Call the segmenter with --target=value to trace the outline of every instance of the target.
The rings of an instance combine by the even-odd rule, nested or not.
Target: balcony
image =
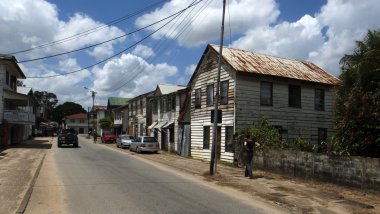
[[[24,124],[31,124],[31,125],[35,124],[35,119],[36,117],[34,113],[30,112],[23,111],[19,110],[4,110],[3,118],[9,123]]]

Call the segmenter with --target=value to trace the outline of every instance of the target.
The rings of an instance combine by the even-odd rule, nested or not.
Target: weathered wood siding
[[[316,143],[318,139],[318,128],[327,128],[327,137],[331,136],[334,123],[334,112],[333,107],[335,98],[335,94],[331,86],[323,85],[315,83],[308,83],[289,79],[243,74],[238,72],[236,84],[236,128],[238,129],[249,125],[256,124],[262,117],[266,117],[269,121],[271,125],[280,126],[288,132],[282,135],[283,139],[291,141],[296,138],[300,137],[310,142]],[[260,82],[265,81],[272,82],[273,86],[273,106],[260,106]],[[301,85],[301,108],[288,107],[288,85]],[[324,89],[325,93],[325,110],[321,111],[315,110],[314,103],[315,89]]]
[[[215,108],[212,106],[207,106],[207,97],[206,95],[207,85],[214,84],[214,96],[216,91],[217,65],[218,60],[217,55],[212,52],[208,52],[199,66],[195,77],[192,82],[191,89],[191,155],[195,158],[210,160],[212,144],[212,134],[211,111]],[[227,80],[229,81],[228,96],[228,104],[221,104],[218,108],[222,110],[222,118],[221,131],[221,154],[221,161],[232,162],[234,155],[230,152],[225,152],[225,126],[234,126],[234,105],[235,83],[234,77],[235,73],[231,71],[228,65],[223,65],[221,73],[221,82]],[[204,137],[203,128],[205,126],[210,126],[210,149],[203,149],[203,135]],[[201,89],[201,108],[195,108],[195,89]]]

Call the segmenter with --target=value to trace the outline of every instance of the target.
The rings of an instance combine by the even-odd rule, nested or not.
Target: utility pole
[[[91,92],[92,100],[92,112],[91,116],[92,114],[92,119],[95,119],[95,113],[94,104],[95,96],[96,92],[95,91],[90,89],[86,87],[83,87],[86,89],[90,91]],[[95,128],[96,130],[95,124],[93,121],[93,128],[92,132],[94,132]]]
[[[216,87],[216,91],[214,105],[214,119],[213,124],[212,145],[211,154],[210,165],[210,169],[209,174],[212,175],[216,173],[217,163],[217,148],[218,148],[217,144],[219,143],[217,137],[218,125],[218,109],[220,90],[220,80],[221,70],[222,54],[224,35],[224,28],[225,12],[226,0],[223,0],[223,6],[222,23],[221,28],[220,45],[219,50],[218,65],[217,78]]]

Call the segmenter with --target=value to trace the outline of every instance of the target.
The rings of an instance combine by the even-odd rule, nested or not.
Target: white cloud
[[[153,49],[149,47],[144,45],[138,44],[135,48],[132,53],[137,56],[139,56],[143,58],[147,58],[155,55]]]
[[[182,29],[185,29],[184,33],[176,39],[181,45],[188,46],[195,46],[205,44],[210,41],[219,38],[220,30],[222,1],[207,6],[203,11],[202,7],[208,2],[206,1],[196,6],[194,10],[189,10],[183,16],[179,16],[179,20],[174,22],[163,29],[154,34],[155,38],[167,37],[168,38],[175,39]],[[258,0],[254,1],[250,0],[234,0],[229,3],[230,21],[231,31],[238,34],[245,31],[248,27],[267,25],[275,21],[279,14],[278,8],[274,0]],[[172,0],[159,9],[142,16],[137,19],[136,24],[138,27],[142,27],[175,13],[187,7],[192,1],[190,0]],[[152,31],[158,29],[162,24],[150,28]],[[192,17],[196,17],[192,21]],[[196,12],[201,11],[199,14]]]
[[[197,65],[196,64],[192,64],[188,66],[185,68],[185,74],[190,75],[192,75],[195,70]]]
[[[272,26],[265,25],[259,26],[252,26],[244,35],[233,42],[232,46],[238,48],[267,53],[278,56],[297,59],[310,60],[336,76],[340,74],[339,67],[339,61],[343,55],[351,53],[355,45],[355,40],[362,40],[367,30],[379,28],[380,12],[380,5],[377,0],[362,1],[348,0],[329,0],[314,17],[307,15],[303,16],[300,20],[292,23],[282,22]],[[322,32],[324,28],[328,30],[325,36]]]
[[[179,70],[174,66],[169,65],[166,63],[156,64],[156,65],[147,63],[143,58],[130,54],[123,54],[118,58],[116,58],[108,62],[101,68],[93,69],[95,77],[93,89],[100,92],[99,95],[105,97],[115,93],[122,97],[133,97],[149,91],[154,90],[157,84],[165,82],[166,78],[176,75]]]

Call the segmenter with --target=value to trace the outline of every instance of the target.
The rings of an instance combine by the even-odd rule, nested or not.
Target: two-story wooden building
[[[148,128],[153,131],[155,138],[158,140],[161,150],[170,151],[177,151],[178,136],[178,119],[180,107],[180,103],[179,98],[177,92],[186,88],[185,86],[164,84],[158,84],[154,93],[153,104],[153,122]]]
[[[318,143],[332,135],[334,123],[334,106],[335,94],[333,88],[338,82],[337,78],[310,62],[287,59],[268,55],[230,48],[223,48],[220,88],[220,98],[219,107],[222,111],[222,122],[218,126],[218,132],[217,157],[224,161],[232,162],[234,158],[234,152],[233,135],[237,129],[258,123],[260,119],[264,117],[280,131],[283,139],[289,142],[299,137],[312,143]],[[211,112],[214,108],[214,100],[218,66],[219,46],[208,45],[204,52],[188,85],[191,91],[191,156],[209,160],[211,155],[212,133]]]
[[[128,128],[127,133],[136,137],[149,135],[149,132],[148,127],[152,122],[152,103],[151,101],[155,91],[151,91],[133,98],[129,101],[128,106],[128,108],[126,112],[128,116],[122,121],[128,121]]]

